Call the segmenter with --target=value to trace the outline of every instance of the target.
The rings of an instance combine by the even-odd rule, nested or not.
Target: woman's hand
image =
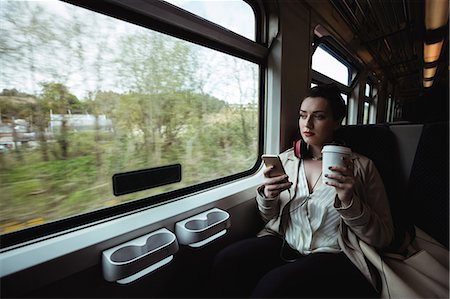
[[[263,173],[265,178],[263,183],[264,187],[264,194],[266,198],[272,198],[276,197],[283,191],[289,189],[292,185],[292,183],[288,181],[288,177],[286,174],[279,176],[272,177],[271,178],[270,173],[273,168],[273,166],[271,166],[264,169]]]
[[[353,161],[350,159],[345,157],[343,158],[345,166],[331,166],[329,169],[337,173],[331,173],[325,176],[328,178],[334,179],[326,183],[328,184],[326,185],[335,186],[338,198],[341,202],[342,207],[346,207],[350,205],[353,196],[355,181],[354,173],[353,172],[354,168]]]

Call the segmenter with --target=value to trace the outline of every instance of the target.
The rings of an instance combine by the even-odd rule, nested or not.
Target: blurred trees
[[[45,119],[44,124],[50,122],[50,117],[49,113],[59,114],[61,123],[60,125],[59,132],[56,132],[57,140],[60,147],[61,159],[68,159],[68,153],[69,143],[68,138],[69,132],[68,119],[68,115],[74,112],[78,112],[82,111],[82,104],[75,96],[68,91],[67,87],[60,83],[47,82],[42,84],[42,92],[40,96],[40,101],[38,102],[40,110],[39,109],[40,114],[36,117]]]
[[[181,162],[183,169],[183,181],[177,185],[163,188],[178,188],[237,173],[251,168],[256,160],[258,136],[257,80],[257,67],[236,58],[216,52],[208,58],[195,45],[142,28],[128,31],[118,25],[116,20],[79,9],[68,9],[64,14],[38,6],[39,2],[17,1],[3,1],[0,13],[2,32],[0,36],[0,57],[4,67],[0,70],[5,88],[0,95],[1,122],[14,126],[14,119],[26,119],[30,125],[30,131],[35,132],[38,146],[28,149],[23,161],[14,162],[13,167],[0,166],[0,173],[6,182],[21,181],[34,183],[26,188],[7,183],[0,186],[1,201],[5,200],[3,216],[18,219],[30,216],[16,214],[25,209],[14,205],[27,203],[30,198],[41,200],[37,214],[45,214],[45,219],[57,219],[71,214],[105,206],[111,193],[111,176],[115,173]],[[71,124],[70,117],[76,113],[95,116],[95,124],[91,129],[78,130]],[[112,127],[101,127],[100,118],[110,120]],[[45,169],[45,173],[37,175],[28,169]],[[123,197],[120,201],[136,198],[137,194]],[[214,96],[212,91],[222,91],[223,97]],[[51,129],[51,121],[58,123],[57,129]],[[33,89],[32,97],[22,91]],[[10,153],[2,151],[1,158]],[[81,95],[79,90],[87,91]]]

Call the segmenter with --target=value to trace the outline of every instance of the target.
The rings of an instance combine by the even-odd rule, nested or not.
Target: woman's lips
[[[304,132],[303,135],[307,137],[310,137],[315,135],[315,133],[309,132]]]

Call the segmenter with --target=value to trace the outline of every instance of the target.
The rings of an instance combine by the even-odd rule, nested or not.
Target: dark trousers
[[[247,239],[234,243],[220,251],[215,258],[211,274],[213,295],[217,297],[236,297],[275,298],[285,297],[294,298],[357,298],[369,298],[380,297],[370,283],[363,275],[343,253],[316,253],[304,256],[292,249],[280,238],[273,236],[266,236]]]

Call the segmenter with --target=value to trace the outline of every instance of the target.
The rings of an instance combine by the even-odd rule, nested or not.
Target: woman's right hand
[[[276,197],[283,191],[289,189],[292,185],[292,183],[288,181],[288,177],[286,174],[279,176],[271,177],[270,175],[271,169],[272,171],[273,166],[269,166],[271,167],[266,167],[263,172],[265,178],[263,183],[264,187],[264,194],[266,198],[272,198]]]

